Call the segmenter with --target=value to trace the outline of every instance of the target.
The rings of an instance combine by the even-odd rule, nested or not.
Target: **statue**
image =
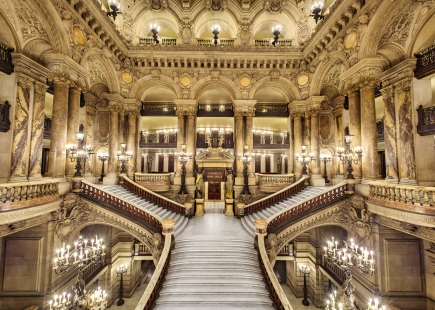
[[[226,177],[225,190],[225,197],[228,199],[233,199],[233,188],[234,180],[233,175],[232,173],[228,173]]]
[[[196,198],[199,199],[203,199],[204,197],[204,181],[202,173],[197,175],[196,186]]]

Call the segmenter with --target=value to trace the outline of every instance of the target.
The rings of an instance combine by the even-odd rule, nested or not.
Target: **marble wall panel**
[[[396,131],[396,118],[394,97],[392,89],[388,91],[383,91],[384,109],[384,138],[385,144],[386,166],[386,179],[398,180],[398,171],[397,154]]]

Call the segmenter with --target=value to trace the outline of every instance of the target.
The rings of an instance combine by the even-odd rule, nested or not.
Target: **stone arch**
[[[240,90],[236,86],[234,82],[226,77],[220,76],[218,80],[212,80],[211,76],[208,76],[198,81],[192,88],[191,93],[191,99],[196,99],[200,97],[203,93],[210,89],[223,88],[229,93],[233,100],[237,99],[241,99],[242,97]]]
[[[274,37],[273,36],[271,29],[274,26],[278,24],[282,26],[281,37],[286,38],[292,39],[296,37],[297,22],[293,15],[289,11],[285,10],[285,11],[278,13],[273,14],[267,11],[263,11],[255,17],[255,23],[253,20],[252,32],[253,38],[262,31],[266,31],[268,30],[270,34],[270,38]]]
[[[265,88],[274,88],[282,94],[288,99],[288,103],[294,100],[300,100],[300,94],[296,86],[292,82],[285,78],[279,77],[277,81],[271,81],[269,77],[264,77],[255,83],[251,90],[249,94],[249,99],[253,99],[256,93]]]
[[[316,71],[311,82],[310,93],[311,96],[318,95],[323,87],[323,81],[325,77],[328,73],[337,63],[339,60],[344,66],[345,70],[349,69],[350,67],[348,60],[344,54],[340,52],[334,52],[329,55],[329,61],[325,62],[321,62]],[[340,82],[340,87],[338,88],[341,93],[342,91],[343,83]]]
[[[399,63],[405,59],[405,52],[404,48],[400,45],[396,43],[392,43],[384,44],[378,47],[377,54],[377,56],[384,58],[387,62],[389,67],[392,67]]]
[[[435,44],[435,34],[433,25],[435,24],[435,8],[426,14],[424,20],[420,22],[419,28],[414,31],[415,35],[411,39],[408,50],[406,52],[406,57],[413,57],[415,53],[416,53]]]
[[[221,28],[221,33],[225,32],[229,34],[230,38],[237,38],[237,30],[238,28],[236,19],[234,18],[234,14],[232,14],[228,11],[225,11],[217,13],[211,10],[207,10],[202,12],[202,14],[198,15],[195,23],[196,23],[195,31],[196,37],[200,37],[204,33],[208,32],[211,33],[211,28],[213,24],[218,24]]]
[[[339,96],[340,96],[340,91],[337,87],[330,85],[324,85],[321,90],[319,94],[322,96],[322,95],[326,96],[329,101],[334,99]]]
[[[130,93],[129,98],[135,98],[139,100],[145,96],[149,91],[157,87],[167,88],[172,91],[176,94],[177,98],[181,98],[181,93],[178,86],[175,83],[175,82],[168,77],[160,75],[160,79],[153,79],[151,75],[148,75],[138,80],[131,90]]]
[[[0,29],[3,29],[0,33],[0,42],[2,42],[8,46],[14,48],[14,52],[22,52],[22,45],[23,47],[22,37],[20,32],[16,32],[14,28],[14,23],[11,19],[13,16],[17,21],[17,17],[15,15],[15,10],[11,8],[8,8],[8,14],[6,14],[0,9]],[[4,4],[9,5],[13,2],[9,2],[9,1]]]
[[[51,43],[44,39],[39,38],[35,38],[30,41],[29,42],[28,40],[23,49],[23,54],[35,61],[39,63],[42,63],[42,58],[44,54],[54,51],[52,46]]]
[[[150,29],[150,23],[158,23],[161,28],[160,32],[157,36],[174,36],[174,34],[178,37],[179,28],[178,25],[178,21],[174,15],[169,14],[165,11],[153,11],[149,10],[140,12],[140,14],[136,16],[134,29],[135,29],[134,37],[144,37],[149,35]],[[165,35],[165,33],[172,34],[170,35]]]
[[[110,91],[107,85],[103,83],[95,83],[87,91],[94,95],[98,98],[101,98],[104,93],[110,93]]]

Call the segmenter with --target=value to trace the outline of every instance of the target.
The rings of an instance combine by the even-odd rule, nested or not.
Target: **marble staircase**
[[[241,223],[248,233],[254,238],[255,236],[255,228],[254,223],[256,219],[267,219],[275,214],[288,207],[292,205],[295,205],[303,200],[317,196],[320,193],[328,189],[324,187],[317,187],[309,186],[304,189],[298,193],[282,201],[262,210],[249,215],[245,216],[241,219]]]
[[[185,215],[176,214],[176,213],[158,206],[130,192],[122,186],[118,185],[114,185],[110,186],[101,186],[106,190],[126,200],[127,201],[135,203],[145,208],[146,209],[151,211],[159,216],[163,219],[174,219],[175,221],[174,234],[175,236],[181,232],[185,227],[187,225],[188,219]]]

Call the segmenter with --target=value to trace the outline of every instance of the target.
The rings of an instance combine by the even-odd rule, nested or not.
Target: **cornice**
[[[30,207],[26,208],[21,208],[17,210],[14,210],[6,212],[0,212],[0,225],[11,224],[20,221],[25,221],[32,218],[36,217],[58,210],[62,201],[60,198],[54,201],[37,206]]]
[[[20,53],[11,53],[12,59],[13,65],[14,63],[15,69],[14,67],[15,72],[20,72],[35,80],[45,84],[49,71],[48,69],[32,60],[26,56]]]
[[[379,77],[382,82],[383,88],[394,84],[404,80],[405,79],[411,79],[414,75],[414,71],[416,67],[417,59],[415,58],[411,58],[405,60],[393,67],[381,73]]]

